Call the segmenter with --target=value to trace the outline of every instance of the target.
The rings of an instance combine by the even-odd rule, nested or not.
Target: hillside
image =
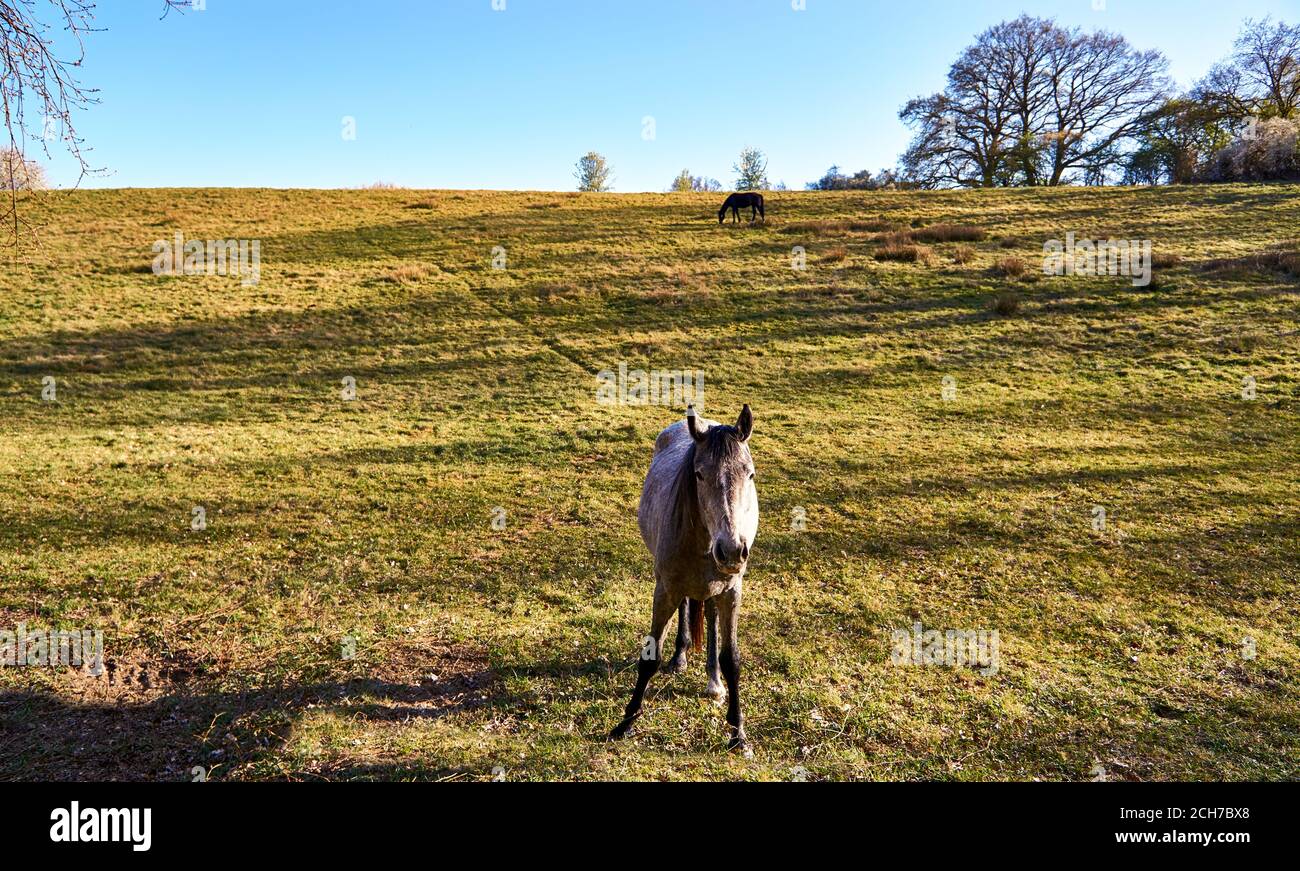
[[[717,226],[718,196],[421,191],[115,190],[55,193],[30,204],[41,247],[0,273],[0,627],[101,628],[109,667],[102,677],[49,668],[0,668],[0,779],[70,776],[189,780],[196,765],[212,778],[775,778],[1252,779],[1300,777],[1300,309],[1300,186],[769,194],[767,226]],[[749,402],[762,517],[742,610],[743,696],[754,760],[726,753],[723,713],[703,697],[703,665],[656,681],[636,736],[615,746],[601,740],[625,705],[650,614],[651,570],[634,514],[655,434],[683,414],[679,406],[598,403],[597,372],[626,368],[704,373],[703,412],[728,422]],[[1146,287],[1121,277],[1042,276],[1044,242],[1075,238],[1151,240],[1158,267]],[[155,240],[259,239],[259,278],[153,275]],[[997,670],[893,665],[891,631],[997,630]],[[938,236],[918,252],[891,232]],[[891,244],[916,262],[876,259]],[[805,249],[806,269],[791,268],[794,245]]]

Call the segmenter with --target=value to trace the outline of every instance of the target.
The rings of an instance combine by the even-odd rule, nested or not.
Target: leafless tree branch
[[[38,142],[45,157],[50,157],[50,144],[58,141],[75,160],[79,170],[76,186],[89,174],[99,171],[90,165],[82,139],[76,134],[75,114],[97,102],[97,90],[84,86],[78,77],[85,57],[85,38],[93,31],[95,4],[92,0],[0,0],[0,105],[8,151],[26,162],[29,142]],[[16,250],[27,224],[20,213],[20,173],[10,172],[6,177],[7,197],[0,221],[8,230],[9,241]],[[193,0],[164,0],[164,17],[170,10],[190,8]]]

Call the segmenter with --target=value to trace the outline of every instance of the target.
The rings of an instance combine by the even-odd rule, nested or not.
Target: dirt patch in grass
[[[4,760],[0,761],[0,780],[177,780],[238,778],[241,769],[282,748],[302,714],[310,709],[333,708],[348,717],[381,721],[441,717],[489,703],[500,684],[482,647],[444,642],[396,640],[366,652],[363,659],[338,663],[335,671],[353,673],[316,675],[312,680],[274,681],[253,674],[207,674],[200,678],[193,662],[177,655],[162,660],[135,654],[111,659],[100,676],[70,669],[41,675],[40,684],[0,690],[0,719],[6,723]]]

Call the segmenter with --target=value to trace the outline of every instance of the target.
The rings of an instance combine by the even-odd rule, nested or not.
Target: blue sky
[[[109,172],[82,182],[89,187],[192,186],[355,187],[379,181],[426,188],[571,189],[573,162],[589,149],[603,152],[614,166],[616,191],[663,190],[682,167],[731,183],[736,152],[749,143],[769,154],[769,177],[799,189],[834,163],[847,170],[892,166],[909,138],[896,113],[907,98],[940,89],[949,63],[983,28],[1023,12],[1057,18],[1063,24],[1118,30],[1138,47],[1164,50],[1179,82],[1187,85],[1227,52],[1245,16],[1300,19],[1300,0],[1057,0],[1053,2],[808,0],[800,12],[787,0],[511,0],[494,12],[491,0],[208,0],[206,9],[159,18],[162,0],[103,0],[88,44],[83,82],[98,89],[101,102],[78,115],[79,132],[93,149],[89,159]],[[57,153],[48,162],[52,181],[65,186],[76,182],[75,164]],[[356,139],[343,138],[343,118],[355,118]],[[654,138],[644,136],[646,117],[654,118]]]

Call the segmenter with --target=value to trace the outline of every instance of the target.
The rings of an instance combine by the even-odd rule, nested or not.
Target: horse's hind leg
[[[637,682],[631,698],[625,710],[623,719],[609,734],[610,739],[621,739],[640,715],[645,691],[650,680],[659,668],[662,647],[667,625],[673,614],[681,603],[682,597],[678,595],[671,597],[662,584],[657,584],[654,599],[651,633],[643,641],[639,657]]]
[[[673,674],[684,671],[687,666],[687,652],[692,643],[690,628],[688,601],[684,599],[678,609],[678,621],[674,655],[665,667],[666,672]]]
[[[724,699],[725,693],[719,667],[717,629],[717,610],[715,601],[711,599],[705,603],[705,613],[707,633],[706,669],[708,678],[707,695],[718,702]]]

